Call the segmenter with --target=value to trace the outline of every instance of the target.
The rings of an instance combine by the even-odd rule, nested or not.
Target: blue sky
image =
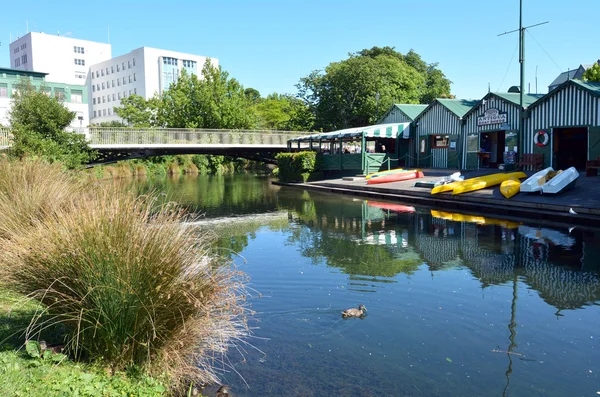
[[[347,0],[288,0],[254,1],[212,0],[168,1],[140,0],[64,1],[30,0],[26,2],[5,1],[1,8],[3,17],[0,26],[0,66],[9,67],[9,38],[25,34],[27,22],[30,30],[66,34],[83,39],[107,42],[109,26],[113,57],[142,46],[162,48],[218,58],[222,67],[245,86],[258,89],[263,96],[273,92],[296,94],[295,84],[314,69],[322,69],[330,63],[347,58],[348,53],[375,46],[392,46],[403,54],[413,48],[427,62],[438,62],[440,68],[453,83],[451,92],[460,98],[482,98],[487,92],[489,83],[492,91],[503,91],[519,83],[518,33],[497,37],[500,33],[518,28],[519,0],[490,1],[486,0],[373,0],[369,1]],[[545,93],[548,85],[560,72],[578,67],[582,63],[592,63],[600,57],[596,30],[600,4],[598,0],[561,1],[555,0],[524,0],[524,26],[546,21],[551,23],[534,28],[526,36],[526,80],[534,93],[536,69],[538,92]]]

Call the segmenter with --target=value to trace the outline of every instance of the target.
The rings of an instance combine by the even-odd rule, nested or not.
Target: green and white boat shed
[[[495,93],[489,93],[464,115],[464,127],[462,147],[465,154],[462,159],[461,167],[465,169],[475,169],[485,166],[496,168],[500,164],[504,163],[505,152],[514,150],[518,154],[522,151],[518,147],[520,93]],[[543,95],[524,94],[524,107],[528,108]]]
[[[421,167],[446,168],[459,168],[460,163],[461,139],[463,127],[463,116],[479,102],[475,100],[453,99],[445,99],[437,98],[414,120],[416,128],[416,138],[417,166]]]
[[[420,104],[394,104],[384,115],[378,122],[378,124],[395,123],[411,123],[411,131],[414,131],[414,120],[426,109],[428,105]],[[416,147],[414,133],[406,139],[401,139],[398,143],[398,150],[397,152],[399,160],[398,165],[404,166],[407,165],[416,165]]]
[[[544,165],[553,167],[557,169],[565,169],[572,166],[580,170],[585,169],[587,160],[597,159],[600,154],[600,83],[585,82],[580,80],[568,80],[529,106],[525,139],[525,148],[527,153],[540,153],[544,155]]]
[[[407,139],[410,135],[410,122],[401,123],[391,123],[347,129],[324,133],[301,136],[288,141],[288,150],[305,149],[317,151],[322,171],[335,171],[367,174],[385,169],[398,167],[398,142],[403,139]]]

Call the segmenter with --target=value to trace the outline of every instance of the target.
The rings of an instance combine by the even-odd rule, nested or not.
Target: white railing
[[[175,129],[131,128],[119,128],[92,127],[88,128],[74,128],[73,131],[85,135],[91,145],[115,145],[180,144],[243,145],[287,145],[288,140],[308,133],[309,132],[258,130],[228,130],[206,129]]]
[[[3,149],[8,147],[10,143],[10,137],[11,139],[10,131],[8,128],[4,128],[0,127],[0,149]]]

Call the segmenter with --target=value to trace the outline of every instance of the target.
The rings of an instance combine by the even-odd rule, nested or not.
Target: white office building
[[[110,44],[102,43],[62,36],[37,32],[31,32],[9,44],[11,68],[19,70],[42,72],[47,74],[46,81],[74,85],[86,85],[90,66],[108,60],[112,57]]]
[[[207,57],[184,53],[146,47],[142,47],[120,56],[95,64],[90,67],[89,91],[91,98],[89,102],[90,108],[91,123],[96,124],[103,122],[116,121],[122,120],[114,112],[114,108],[120,106],[121,99],[135,94],[147,99],[157,94],[162,94],[180,75],[183,69],[189,74],[200,75]],[[218,60],[211,57],[211,65],[218,67]]]

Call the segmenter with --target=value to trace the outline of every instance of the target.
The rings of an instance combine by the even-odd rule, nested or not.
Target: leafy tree
[[[208,128],[231,129],[250,129],[254,127],[256,122],[256,115],[250,107],[250,101],[245,94],[243,86],[235,79],[229,78],[229,74],[220,67],[214,67],[208,58],[202,70],[202,80],[195,75],[187,75],[184,70],[177,81],[167,90],[162,94],[159,110],[159,118],[167,127],[180,128]]]
[[[158,117],[160,101],[157,97],[153,97],[147,100],[138,95],[129,95],[131,96],[121,99],[121,107],[115,107],[114,110],[117,115],[126,121],[131,125],[138,127],[152,127],[159,126],[160,123]]]
[[[245,95],[251,103],[255,103],[259,102],[261,98],[260,93],[259,91],[253,88],[248,88],[243,91]]]
[[[594,65],[586,70],[584,73],[582,77],[584,81],[596,82],[600,82],[600,66],[598,63],[594,63]]]
[[[291,95],[285,94],[282,95],[275,93],[270,95],[256,105],[256,112],[258,116],[258,128],[263,129],[269,129],[295,131],[310,131],[314,123],[314,118],[305,102]]]
[[[98,125],[101,127],[113,127],[120,128],[129,126],[127,124],[120,121],[114,120],[106,122],[102,122]]]
[[[46,94],[43,88],[38,91],[28,80],[21,80],[12,100],[12,106],[9,117],[14,141],[11,150],[11,154],[20,158],[31,156],[39,157],[50,162],[60,162],[68,168],[77,168],[93,159],[96,155],[89,148],[83,135],[70,132],[65,130],[75,118],[76,113],[70,111],[57,99]]]
[[[430,103],[435,97],[450,96],[450,82],[437,67],[437,64],[427,64],[412,50],[405,56],[390,47],[374,47],[350,55],[348,59],[330,64],[322,71],[316,70],[300,80],[297,85],[299,96],[307,103],[314,115],[316,129],[330,130],[371,124],[376,122],[381,115],[383,110],[388,108],[394,103]]]

